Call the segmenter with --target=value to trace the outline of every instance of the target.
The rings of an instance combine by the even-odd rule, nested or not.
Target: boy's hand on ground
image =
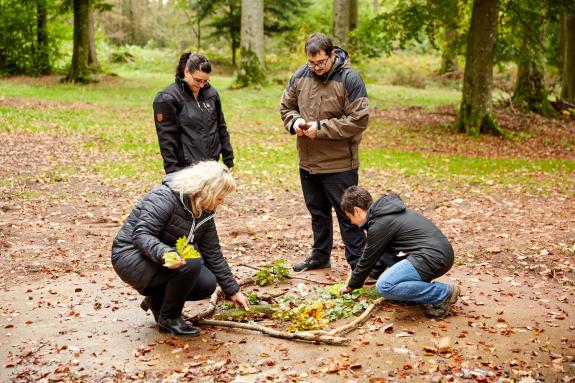
[[[352,292],[354,290],[349,287],[350,286],[345,285],[341,287],[339,292],[341,296],[342,295],[347,294]]]

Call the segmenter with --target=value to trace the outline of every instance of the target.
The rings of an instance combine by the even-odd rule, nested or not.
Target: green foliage
[[[234,89],[252,86],[264,86],[267,82],[265,74],[257,56],[255,52],[241,48],[241,62],[237,77],[232,87]]]
[[[246,294],[246,296],[250,305],[256,305],[260,303],[260,299],[256,293],[252,291],[248,291]]]
[[[321,290],[319,298],[306,302],[292,296],[286,297],[282,300],[279,306],[275,311],[274,318],[291,322],[287,330],[291,332],[323,329],[331,322],[336,320],[353,316],[363,311],[369,306],[369,302],[378,297],[373,287],[357,289],[350,293],[342,296],[338,293],[343,283],[328,286]]]
[[[35,75],[44,74],[52,69],[53,64],[60,54],[59,49],[65,37],[69,37],[69,27],[65,26],[62,13],[58,2],[51,0],[46,0],[47,30],[47,42],[43,49],[38,39],[38,8],[41,1],[0,0],[0,74],[18,74]]]
[[[353,51],[368,57],[373,57],[389,53],[396,48],[404,49],[411,42],[428,45],[438,50],[442,45],[437,43],[438,37],[444,28],[460,29],[465,14],[465,10],[458,0],[398,0],[396,4],[390,11],[381,13],[361,23],[356,30],[350,33],[350,43]],[[463,46],[463,33],[459,33],[459,39],[452,43],[456,46]]]
[[[271,266],[265,267],[257,272],[255,278],[256,278],[255,283],[260,286],[264,286],[276,283],[283,282],[285,278],[289,276],[289,270],[287,266],[287,262],[284,260],[276,260]]]
[[[331,302],[320,299],[308,304],[303,303],[293,308],[279,307],[274,313],[273,318],[291,322],[290,326],[286,330],[290,332],[316,330],[323,329],[329,324],[329,320],[326,316],[326,310],[332,306]]]
[[[176,249],[179,254],[185,259],[201,258],[200,254],[191,244],[187,243],[187,239],[184,235],[184,237],[180,237],[176,242]]]

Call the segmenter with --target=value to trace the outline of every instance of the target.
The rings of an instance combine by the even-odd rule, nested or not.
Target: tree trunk
[[[74,21],[73,42],[73,54],[71,66],[68,74],[65,80],[72,82],[91,82],[89,67],[88,66],[89,44],[89,28],[90,0],[74,0],[73,3]]]
[[[444,30],[443,37],[443,44],[441,65],[439,73],[444,74],[456,71],[459,69],[457,61],[457,52],[454,43],[457,38],[457,31],[454,27],[446,26]]]
[[[263,19],[264,7],[263,0],[242,0],[241,17],[241,32],[240,69],[235,84],[236,87],[243,87],[253,85],[262,85],[266,82],[264,71],[264,17]]]
[[[516,34],[522,38],[521,46],[517,61],[518,71],[515,89],[512,98],[513,103],[522,109],[532,111],[547,116],[553,114],[553,109],[548,99],[545,78],[545,54],[546,50],[545,43],[546,21],[545,10],[544,8],[537,12],[533,12],[533,19],[529,21],[529,25],[519,29]],[[535,1],[532,6],[544,7],[545,6]]]
[[[92,71],[100,71],[100,65],[97,57],[96,42],[94,24],[94,10],[91,8],[89,16],[88,29],[89,43],[88,64]]]
[[[378,0],[373,0],[373,9],[374,15],[377,15],[379,13],[380,7],[380,1]]]
[[[358,24],[358,0],[351,0],[350,2],[349,23],[349,31],[352,31],[356,29]]]
[[[570,102],[575,102],[575,15],[571,14],[564,10],[564,25],[561,30],[564,34],[563,68],[562,73],[562,85],[561,98]]]
[[[350,22],[351,0],[333,0],[333,33],[334,43],[341,46],[345,45],[350,29]]]
[[[501,130],[496,124],[491,114],[492,103],[491,94],[492,89],[493,61],[495,49],[497,30],[499,0],[474,0],[470,29],[468,35],[462,101],[460,107],[457,124],[459,131],[475,136],[491,130],[502,135]]]
[[[51,72],[49,57],[50,59],[49,50],[49,46],[47,22],[47,7],[46,0],[37,0],[37,40],[38,46],[37,63],[38,73],[42,75],[47,74]]]

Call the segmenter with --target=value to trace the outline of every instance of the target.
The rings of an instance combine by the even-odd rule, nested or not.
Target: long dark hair
[[[185,51],[181,56],[179,60],[178,65],[176,68],[176,75],[180,78],[184,78],[184,69],[188,68],[191,73],[199,70],[206,73],[211,73],[211,65],[206,57],[200,54],[195,53],[193,54],[189,51]]]

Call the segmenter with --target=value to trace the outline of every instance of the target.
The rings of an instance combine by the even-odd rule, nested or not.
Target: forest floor
[[[200,338],[186,339],[158,333],[152,317],[138,308],[141,297],[120,281],[109,264],[111,242],[134,203],[152,184],[128,178],[104,178],[90,166],[110,154],[87,145],[88,137],[44,133],[0,132],[0,274],[0,323],[2,334],[0,381],[26,382],[91,381],[298,382],[341,382],[452,381],[575,382],[575,184],[573,171],[560,186],[543,170],[526,175],[541,182],[542,189],[527,190],[520,185],[489,182],[481,185],[461,179],[447,188],[440,176],[434,179],[362,167],[360,182],[380,194],[391,187],[400,193],[405,202],[435,222],[452,241],[456,254],[456,266],[440,280],[461,285],[462,295],[451,317],[441,321],[425,319],[423,308],[384,302],[361,328],[349,334],[350,346],[332,346],[277,339],[250,331],[203,327]],[[226,258],[237,276],[251,275],[254,271],[239,264],[264,265],[281,258],[293,264],[309,255],[311,238],[309,218],[297,183],[289,188],[269,187],[244,181],[240,163],[236,175],[239,187],[217,214],[218,229]],[[419,128],[423,125],[441,125],[453,117],[453,110],[398,109],[374,112],[374,117],[391,122],[377,131],[397,150],[419,150],[418,141],[408,140],[413,135],[428,135],[429,152],[458,153],[469,156],[575,160],[575,125],[574,121],[544,120],[502,111],[500,118],[507,121],[506,128],[519,130],[528,122],[539,131],[521,144],[488,136],[476,139],[473,146],[462,145],[458,134]],[[341,282],[348,272],[340,237],[336,232],[331,269],[305,273],[312,280]],[[86,170],[78,173],[61,175],[68,164]],[[15,108],[27,108],[15,100],[3,101]],[[291,280],[278,288],[294,288],[298,282]],[[398,134],[397,125],[410,127]],[[363,145],[371,146],[369,136]]]

